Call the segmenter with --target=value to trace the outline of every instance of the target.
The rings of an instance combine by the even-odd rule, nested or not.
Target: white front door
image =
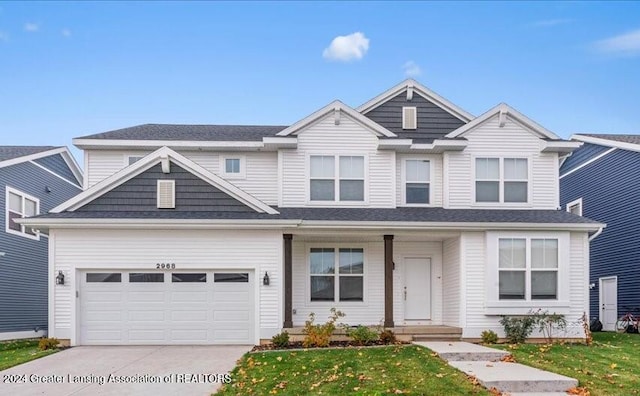
[[[404,320],[429,320],[431,317],[431,260],[428,258],[406,258],[404,262],[404,287],[403,294],[405,310],[404,315]]]
[[[600,278],[600,319],[603,325],[603,330],[608,331],[615,331],[615,324],[617,320],[617,277],[611,277],[609,278]]]

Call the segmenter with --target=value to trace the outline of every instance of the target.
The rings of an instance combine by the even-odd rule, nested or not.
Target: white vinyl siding
[[[76,311],[75,287],[79,270],[98,270],[103,273],[112,270],[134,270],[138,272],[157,272],[156,263],[174,263],[180,271],[205,271],[217,269],[232,270],[236,269],[253,270],[259,280],[268,271],[271,281],[269,286],[263,286],[261,282],[255,282],[257,328],[255,334],[261,338],[269,338],[280,331],[282,323],[282,273],[282,233],[273,231],[244,230],[238,231],[224,230],[114,230],[83,229],[79,230],[55,230],[50,241],[50,253],[54,262],[53,272],[63,271],[66,281],[64,286],[52,285],[53,322],[49,325],[50,336],[66,339],[76,338],[77,317],[71,313]]]
[[[468,132],[464,136],[468,141],[468,146],[464,151],[445,153],[447,167],[444,171],[446,194],[443,205],[447,208],[491,208],[502,207],[502,204],[476,202],[475,195],[474,171],[476,158],[527,158],[529,167],[528,188],[529,201],[525,203],[512,203],[504,204],[511,208],[557,209],[559,202],[558,161],[557,153],[540,153],[545,142],[528,130],[508,117],[504,127],[499,127],[498,116],[492,118],[485,123]]]
[[[309,159],[311,155],[356,156],[365,156],[365,202],[337,202],[329,203],[323,206],[357,206],[380,207],[394,207],[396,192],[394,163],[396,154],[392,151],[378,150],[378,138],[370,131],[343,114],[339,125],[335,125],[333,114],[328,116],[297,134],[298,146],[297,150],[281,150],[282,155],[281,174],[282,182],[280,186],[282,197],[280,206],[287,207],[301,207],[309,205]],[[319,203],[313,203],[314,207]]]

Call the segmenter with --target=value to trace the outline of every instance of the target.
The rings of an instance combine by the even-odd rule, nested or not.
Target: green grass
[[[270,394],[287,395],[321,394],[328,395],[353,394],[364,395],[405,394],[488,395],[481,386],[472,384],[465,375],[447,365],[427,349],[416,346],[404,345],[372,348],[318,349],[272,352],[249,353],[244,356],[232,373],[232,383],[224,386],[216,395],[266,395]]]
[[[530,344],[513,346],[498,346],[498,348],[507,350],[513,354],[517,362],[571,377],[579,380],[579,386],[587,388],[593,396],[604,395],[640,395],[640,334],[593,333],[594,344],[589,347],[585,345],[556,344],[551,346]]]
[[[21,340],[16,341],[0,342],[0,370],[4,370],[17,365],[57,352],[57,350],[38,351],[38,340]]]

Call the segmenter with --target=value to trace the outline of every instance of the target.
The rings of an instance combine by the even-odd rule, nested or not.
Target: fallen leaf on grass
[[[510,355],[504,355],[500,360],[501,362],[516,363],[516,361],[513,355],[509,354]]]
[[[446,375],[444,374],[439,373],[435,375],[437,378],[442,378]]]
[[[569,395],[586,396],[590,396],[590,392],[584,387],[575,387],[566,391]]]
[[[611,369],[615,369],[617,366],[617,364],[616,363],[612,363],[610,366]]]

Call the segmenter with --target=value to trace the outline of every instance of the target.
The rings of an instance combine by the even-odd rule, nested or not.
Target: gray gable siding
[[[583,215],[607,224],[602,234],[590,243],[590,282],[596,286],[590,290],[590,317],[599,317],[599,278],[609,276],[618,276],[618,312],[619,316],[626,312],[625,306],[640,307],[640,210],[640,153],[623,150],[617,150],[561,179],[560,184],[560,200],[563,210],[567,203],[579,198],[583,199]]]
[[[82,184],[75,176],[64,159],[59,153],[54,155],[45,157],[34,160],[37,163],[47,168],[69,181],[76,184]]]
[[[170,174],[163,173],[160,163],[138,175],[80,208],[76,211],[84,211],[149,212],[167,211],[178,212],[210,211],[215,212],[255,212],[254,210],[186,170],[171,162]],[[167,180],[175,180],[176,204],[175,209],[157,209],[157,183],[158,179]]]
[[[584,163],[612,148],[610,147],[586,143],[579,148],[575,151],[565,160],[560,169],[560,176],[578,167]]]
[[[80,193],[81,189],[77,188],[30,163],[26,162],[0,169],[0,245],[0,251],[6,254],[0,258],[0,332],[32,331],[36,325],[42,329],[47,329],[48,292],[48,239],[42,236],[39,241],[6,232],[6,187],[8,186],[38,198],[40,202],[40,213],[45,213],[54,207]],[[45,191],[48,186],[51,192]]]
[[[396,134],[401,138],[417,139],[418,142],[430,142],[435,139],[441,138],[450,132],[465,124],[465,123],[415,92],[411,101],[406,101],[406,90],[398,95],[379,106],[371,110],[364,115]],[[402,130],[402,107],[407,106],[417,107],[417,118],[418,124],[416,130]]]

